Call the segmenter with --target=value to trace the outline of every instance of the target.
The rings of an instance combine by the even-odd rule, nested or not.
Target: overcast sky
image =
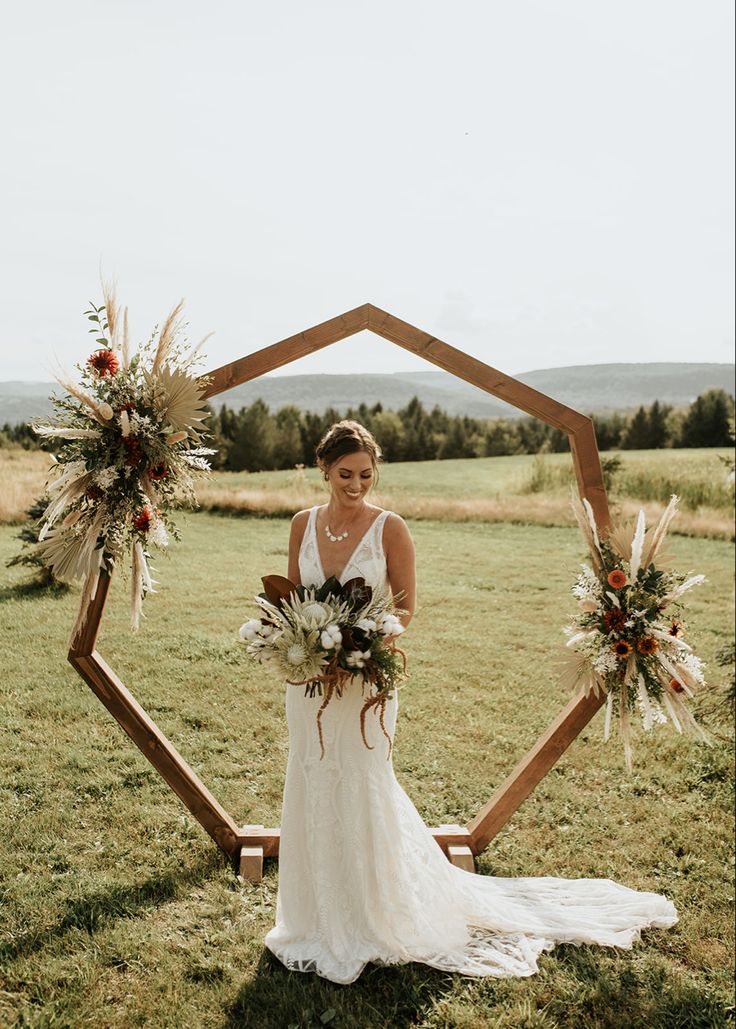
[[[184,295],[193,340],[213,329],[206,367],[214,367],[369,301],[506,371],[617,361],[730,361],[733,348],[733,0],[556,0],[428,0],[201,2],[190,0],[41,0],[4,7],[0,59],[2,93],[0,379],[49,379],[54,356],[69,368],[90,352],[83,313],[87,300],[100,298],[99,267],[116,279],[138,340]],[[398,371],[425,365],[391,345],[364,334],[286,368],[286,372]]]

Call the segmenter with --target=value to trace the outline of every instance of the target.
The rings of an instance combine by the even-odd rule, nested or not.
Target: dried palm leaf
[[[204,420],[208,415],[206,403],[201,394],[201,388],[196,379],[177,368],[166,365],[155,375],[146,373],[146,377],[154,389],[155,403],[174,432],[185,431],[198,442],[202,439],[200,434],[206,430]]]

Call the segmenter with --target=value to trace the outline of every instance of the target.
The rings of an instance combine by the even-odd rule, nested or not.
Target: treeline
[[[212,446],[218,449],[212,463],[216,469],[258,471],[313,465],[315,447],[329,425],[345,416],[360,421],[376,436],[388,461],[420,461],[536,453],[542,450],[558,452],[569,450],[567,434],[533,417],[481,419],[449,414],[436,406],[428,411],[416,396],[400,411],[384,410],[380,403],[369,407],[363,404],[343,414],[332,408],[318,414],[289,405],[272,412],[261,399],[236,411],[224,406],[211,414]],[[734,401],[725,391],[713,389],[702,394],[685,410],[657,402],[627,414],[593,415],[599,450],[729,446],[732,442]],[[0,431],[0,446],[17,445],[33,449],[41,445],[28,425],[5,425]]]

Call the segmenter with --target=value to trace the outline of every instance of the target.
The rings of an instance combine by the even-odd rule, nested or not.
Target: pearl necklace
[[[349,534],[347,529],[344,533],[338,535],[334,535],[331,531],[327,524],[324,531],[331,542],[338,542],[348,537]]]

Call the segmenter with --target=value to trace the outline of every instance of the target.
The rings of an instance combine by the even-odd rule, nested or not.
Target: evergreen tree
[[[731,445],[731,437],[729,421],[733,411],[733,400],[723,389],[710,389],[701,394],[690,406],[683,422],[679,444],[683,447],[714,447]]]
[[[295,405],[288,405],[278,410],[275,421],[276,425],[274,448],[273,453],[274,467],[281,469],[294,467],[299,463],[305,463],[301,426],[301,412]]]
[[[649,449],[650,443],[649,419],[646,411],[644,407],[640,406],[630,421],[621,441],[621,447],[624,449],[634,449],[638,450]]]
[[[669,440],[669,436],[667,420],[668,415],[671,409],[668,405],[660,405],[656,399],[649,409],[648,414],[648,422],[649,436],[648,447],[655,449],[660,449],[666,447]]]
[[[276,431],[275,422],[263,400],[257,399],[254,403],[240,410],[238,418],[238,426],[228,458],[228,466],[230,470],[260,471],[274,469],[274,449],[276,441]]]

